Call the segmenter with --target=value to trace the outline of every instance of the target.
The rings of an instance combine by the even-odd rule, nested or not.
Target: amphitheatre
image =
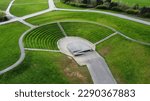
[[[150,20],[141,19],[132,17],[125,15],[101,10],[87,9],[79,8],[66,5],[57,0],[33,0],[29,1],[23,0],[6,0],[4,7],[2,8],[6,13],[10,20],[4,22],[0,22],[0,40],[1,44],[0,63],[0,83],[11,83],[15,84],[30,83],[36,84],[40,83],[49,84],[93,84],[119,84],[150,83],[149,77],[150,73]]]

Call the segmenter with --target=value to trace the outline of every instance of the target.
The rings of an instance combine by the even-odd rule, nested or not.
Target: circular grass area
[[[107,28],[99,24],[100,25],[90,22],[80,22],[76,21],[74,22],[62,22],[61,24],[63,27],[68,36],[74,36],[81,37],[88,40],[89,41],[93,43],[95,43],[101,40],[115,32],[110,29]]]
[[[45,25],[36,28],[32,30],[26,34],[24,39],[25,47],[26,48],[34,48],[45,49],[56,50],[58,49],[57,45],[57,41],[62,38],[64,37],[64,36],[57,23],[53,23]],[[63,22],[60,22],[61,25],[65,31],[68,37],[69,36],[75,36],[83,38],[88,40],[93,43],[95,43],[114,33],[115,32],[110,29],[108,29],[108,28],[101,25],[96,24],[87,22],[80,22],[67,21]]]
[[[58,49],[57,46],[57,42],[60,38],[64,37],[64,36],[59,28],[56,23],[51,24],[45,25],[44,25],[40,27],[36,28],[32,30],[28,33],[26,35],[24,39],[25,47],[28,48],[37,48],[46,49],[50,49],[54,50]]]

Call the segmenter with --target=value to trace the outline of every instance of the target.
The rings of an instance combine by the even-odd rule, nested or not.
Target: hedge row
[[[72,1],[68,0],[61,0],[63,3],[68,4],[72,6],[74,6],[84,8],[89,8],[94,7],[98,9],[103,9],[116,11],[120,12],[124,12],[129,14],[138,15],[136,16],[146,17],[150,18],[150,7],[142,7],[142,8],[137,4],[132,7],[127,6],[127,5],[116,2],[111,2],[111,0],[109,2],[109,0],[106,2],[107,1],[103,2],[97,2],[97,5],[90,5],[87,3],[81,2],[83,3],[78,3],[74,1],[70,0]]]
[[[126,13],[135,15],[139,16],[146,17],[150,18],[150,7],[144,7],[140,8],[138,4],[137,6],[137,4],[132,7],[130,7],[126,5],[116,2],[107,3],[109,2],[105,3],[104,3],[96,6],[97,9],[106,9],[116,11],[122,12],[126,12]]]

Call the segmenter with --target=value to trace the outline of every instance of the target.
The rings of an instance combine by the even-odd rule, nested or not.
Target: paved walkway
[[[59,22],[83,22],[91,24],[95,24],[96,25],[105,27],[113,31],[114,33],[109,36],[108,36],[105,38],[95,43],[96,46],[97,44],[107,40],[115,35],[118,35],[116,34],[120,35],[126,39],[132,41],[143,45],[150,46],[150,43],[140,41],[129,37],[120,32],[113,28],[109,26],[101,24],[96,22],[90,21],[76,20],[66,20],[62,21]]]
[[[61,25],[60,22],[57,22],[57,24],[64,36],[67,37],[67,35],[65,31]]]
[[[25,50],[32,51],[41,51],[45,52],[43,51],[48,52],[54,52],[59,53],[60,51],[59,50],[55,50],[43,49],[31,48],[25,48]]]
[[[12,17],[12,19],[16,17],[10,13],[10,9],[15,0],[12,0],[9,4],[7,8],[5,13],[7,14],[5,15]]]
[[[95,45],[88,41],[84,39],[77,37],[67,37],[60,39],[58,42],[58,46],[61,52],[72,57],[80,66],[87,65],[89,71],[91,75],[92,79],[95,84],[116,84],[116,82],[111,73],[105,61],[95,50]],[[83,43],[91,47],[94,51],[90,52],[86,52],[84,55],[78,56],[73,56],[69,51],[67,47],[68,43],[69,44],[74,42],[75,43]]]
[[[19,40],[19,46],[21,54],[19,60],[15,61],[17,62],[12,65],[1,71],[0,70],[0,75],[1,75],[11,70],[16,67],[23,62],[23,61],[25,57],[25,52],[23,42],[23,40],[24,36],[30,31],[26,31],[28,32],[23,33]]]
[[[117,35],[117,32],[114,33],[101,40],[93,44],[97,45],[100,44],[100,43],[105,41],[114,36]]]
[[[113,16],[125,19],[136,22],[147,25],[150,25],[150,22],[142,20],[135,18],[130,17],[122,14],[118,14],[109,12],[102,11],[98,10],[100,11],[92,10],[83,10],[69,9],[65,9],[59,8],[56,10],[65,11],[78,12],[88,12],[99,13]]]
[[[91,12],[104,14],[114,16],[125,19],[140,23],[147,25],[150,25],[150,22],[146,21],[131,17],[121,14],[118,14],[110,12],[101,11],[99,10],[100,11],[93,10],[89,10],[85,9],[87,10],[83,10],[69,9],[57,8],[55,5],[53,0],[48,0],[48,2],[49,8],[46,10],[41,11],[33,14],[30,14],[19,18],[24,20],[35,16],[36,16],[49,12],[54,10],[58,10],[63,11],[61,10],[65,11],[80,12]],[[18,18],[14,18],[14,20],[5,22],[6,23],[0,23],[0,25],[13,22],[18,20]],[[9,10],[12,4],[15,0],[12,0],[12,1],[9,6],[9,8],[8,6]]]
[[[104,57],[101,57],[95,50],[94,52],[87,54],[87,56],[81,58],[85,58],[87,60],[85,61],[89,71],[92,77],[92,81],[93,80],[95,84],[115,84],[117,83],[112,74],[110,70],[109,69],[108,65],[107,64],[103,58]]]

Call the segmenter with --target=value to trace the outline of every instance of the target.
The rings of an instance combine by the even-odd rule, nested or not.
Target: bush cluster
[[[4,12],[0,11],[0,22],[7,21],[8,19],[5,14]]]
[[[112,2],[112,0],[97,0],[97,4],[92,6],[88,4],[87,0],[81,0],[80,4],[79,2],[75,2],[75,0],[60,0],[63,2],[70,5],[79,7],[86,8],[94,7],[98,9],[113,10],[113,11],[124,12],[130,14],[136,15],[139,16],[146,17],[150,18],[150,7],[144,7],[140,8],[138,4],[137,4],[132,7],[130,7],[124,4],[122,4],[118,2]]]
[[[116,2],[104,2],[96,6],[97,9],[106,9],[120,12],[124,12],[130,14],[136,15],[139,16],[146,17],[150,18],[150,7],[144,7],[140,8],[138,4],[136,4],[132,7],[130,7],[126,5]]]

